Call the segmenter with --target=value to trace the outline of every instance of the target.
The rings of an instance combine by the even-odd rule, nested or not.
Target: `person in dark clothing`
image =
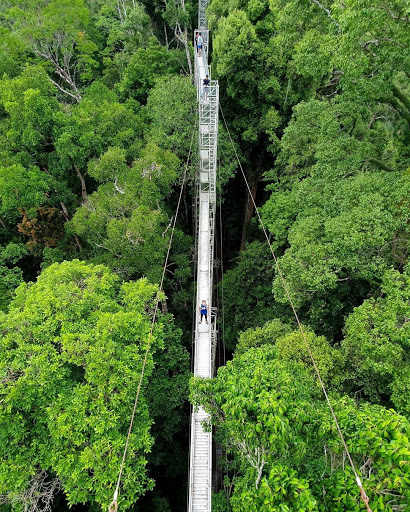
[[[203,86],[204,100],[207,100],[208,95],[211,81],[210,80],[208,75],[206,75],[206,76],[203,80]]]
[[[208,307],[206,301],[207,300],[202,300],[202,302],[200,306],[199,305],[200,316],[201,314],[199,323],[203,323],[202,322],[203,317],[205,317],[206,324],[208,324],[207,314],[208,312]]]

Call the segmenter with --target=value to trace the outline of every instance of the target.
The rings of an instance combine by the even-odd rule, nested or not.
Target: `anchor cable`
[[[246,176],[239,158],[221,106],[220,109],[225,126],[243,177],[250,197],[253,203],[258,219],[263,231],[273,258],[283,287],[293,312],[301,334],[305,344],[327,403],[330,410],[339,435],[355,477],[356,483],[359,488],[361,498],[366,507],[367,512],[372,512],[369,503],[369,499],[364,489],[360,478],[355,466],[341,429],[324,384],[306,336],[295,307],[287,284],[270,241],[267,231],[263,222],[258,208],[251,192]]]
[[[165,275],[174,235],[175,227],[179,211],[186,179],[188,167],[192,151],[194,138],[197,128],[197,122],[195,124],[191,138],[189,150],[185,166],[177,205],[172,225],[172,228],[166,256],[164,264],[159,288],[155,304],[151,327],[148,337],[147,345],[145,353],[136,396],[129,425],[126,441],[119,473],[115,490],[113,495],[113,499],[108,508],[109,512],[117,512],[118,508],[118,497],[121,480],[125,463],[131,434],[135,416],[145,370],[152,339],[153,332],[161,294],[163,290],[163,286]]]

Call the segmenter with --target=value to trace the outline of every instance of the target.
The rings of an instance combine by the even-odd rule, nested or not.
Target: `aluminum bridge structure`
[[[208,48],[209,34],[205,10],[209,0],[199,0],[198,28],[195,32],[201,33],[203,40],[202,56],[195,50],[195,79],[199,109],[199,163],[197,175],[197,281],[194,359],[194,376],[210,378],[213,376],[213,364],[216,342],[216,308],[212,307],[214,232],[214,225],[216,194],[216,179],[219,97],[218,81],[212,80],[209,87],[205,88],[202,83],[206,75],[211,79],[211,72],[208,66]],[[212,433],[204,431],[203,426],[208,420],[208,415],[200,408],[191,416],[190,454],[188,512],[211,512],[212,470]],[[199,306],[202,300],[206,300],[208,307],[208,323],[199,324]]]

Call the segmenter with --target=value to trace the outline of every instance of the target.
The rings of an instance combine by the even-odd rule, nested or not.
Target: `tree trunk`
[[[85,180],[83,176],[77,166],[74,163],[74,167],[78,177],[79,177],[81,184],[81,192],[83,200],[86,200],[87,198],[87,192]]]
[[[186,56],[189,70],[190,75],[191,77],[193,73],[192,69],[192,65],[189,48],[188,41],[187,27],[185,25],[184,30],[184,32],[183,43],[185,47]]]
[[[184,187],[183,192],[183,198],[185,213],[186,222],[189,222],[187,201],[186,196],[186,187]]]
[[[257,188],[259,181],[258,174],[254,173],[250,184],[251,196],[247,190],[247,198],[245,207],[245,211],[241,242],[240,249],[242,251],[244,250],[246,245],[247,239],[247,233],[254,214],[255,209],[254,204],[256,197]]]
[[[161,308],[162,312],[164,315],[168,314],[168,309],[166,300],[162,300],[161,303]]]
[[[410,115],[409,113],[401,103],[394,96],[390,96],[392,97],[386,98],[385,97],[380,99],[381,102],[391,106],[406,120],[409,125],[410,125]]]
[[[184,46],[186,55],[189,72],[189,73],[191,77],[193,73],[192,69],[192,65],[189,48],[188,39],[188,33],[187,28],[188,27],[184,26],[183,30],[179,22],[177,22],[174,28],[174,33],[177,40],[181,42]]]
[[[167,50],[169,50],[169,44],[166,25],[164,22],[163,29],[164,27],[165,38]]]
[[[70,221],[70,218],[67,207],[63,201],[60,201],[60,204],[62,208],[62,213],[67,222]],[[80,251],[82,250],[82,246],[79,238],[78,235],[75,234],[73,235],[77,246]]]

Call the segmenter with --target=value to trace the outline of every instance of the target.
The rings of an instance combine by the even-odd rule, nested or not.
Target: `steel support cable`
[[[214,374],[216,375],[217,371],[217,367],[218,369],[221,365],[221,350],[220,343],[217,335],[217,342],[215,348],[215,363]],[[219,312],[220,308],[220,303],[219,294],[220,296],[219,287],[219,274],[220,272],[219,263],[218,261],[217,274],[217,280],[215,288],[216,292],[216,311]],[[216,360],[216,351],[218,348],[218,363]],[[217,325],[217,315],[215,318],[215,325]],[[218,245],[219,241],[217,241]]]
[[[372,512],[369,503],[369,499],[364,489],[360,478],[353,461],[342,432],[334,410],[332,406],[322,379],[317,365],[310,347],[305,333],[299,318],[292,299],[285,279],[272,246],[270,242],[269,237],[263,222],[258,208],[252,194],[241,163],[238,156],[235,145],[232,138],[221,105],[220,109],[225,126],[243,177],[250,197],[253,203],[258,219],[263,231],[273,258],[284,289],[287,297],[290,304],[311,360],[319,381],[321,387],[331,413],[351,467],[355,476],[356,482],[359,489],[361,498],[366,507],[367,512]]]
[[[175,227],[179,211],[189,163],[192,151],[194,138],[197,128],[197,123],[195,123],[191,138],[189,150],[186,162],[177,205],[172,225],[171,233],[166,256],[163,268],[159,289],[157,294],[151,326],[149,334],[141,372],[135,400],[129,426],[125,445],[121,464],[118,478],[112,501],[108,508],[109,512],[116,512],[118,509],[118,502],[117,502],[122,475],[127,454],[129,443],[138,402],[142,385],[143,378],[150,348],[161,293],[163,290],[164,279],[174,235]]]
[[[226,358],[225,335],[225,325],[224,302],[224,273],[223,256],[224,258],[223,249],[223,243],[222,220],[222,187],[220,182],[219,205],[219,221],[220,241],[221,263],[221,291],[222,313],[222,321],[221,338],[223,346],[223,366],[227,365],[226,364]],[[225,475],[227,479],[229,477],[228,464],[228,458],[225,450]],[[224,487],[224,480],[222,477],[221,487]],[[227,503],[229,508],[229,501],[228,496],[226,493]],[[219,162],[218,170],[221,167]]]
[[[226,366],[226,358],[225,335],[225,326],[224,303],[224,275],[223,252],[223,244],[222,221],[222,190],[220,184],[219,205],[219,221],[220,241],[221,263],[221,291],[222,313],[222,333],[223,355],[223,365]]]
[[[196,184],[195,186],[196,188],[194,208],[195,222],[194,233],[195,231],[194,240],[195,251],[194,254],[194,281],[192,303],[192,325],[191,348],[191,373],[195,372],[194,371],[194,362],[193,353],[195,338],[196,314],[196,304],[197,282],[197,270],[198,248],[198,229],[199,225],[198,208],[198,200],[199,190]]]
[[[194,373],[194,349],[195,337],[196,315],[196,302],[197,280],[197,263],[198,241],[198,207],[197,203],[198,199],[198,188],[196,183],[195,186],[195,198],[193,202],[193,213],[194,235],[194,245],[195,249],[194,254],[194,269],[193,278],[194,282],[192,302],[193,306],[192,311],[192,327],[191,346],[190,369],[191,373]],[[186,498],[188,504],[189,498],[189,490],[190,476],[188,471]],[[188,432],[188,446],[191,447],[191,430],[189,427]],[[189,417],[192,418],[192,405],[189,401]],[[190,459],[190,450],[188,450],[188,459],[187,464],[189,469]],[[198,119],[198,114],[195,118]]]

